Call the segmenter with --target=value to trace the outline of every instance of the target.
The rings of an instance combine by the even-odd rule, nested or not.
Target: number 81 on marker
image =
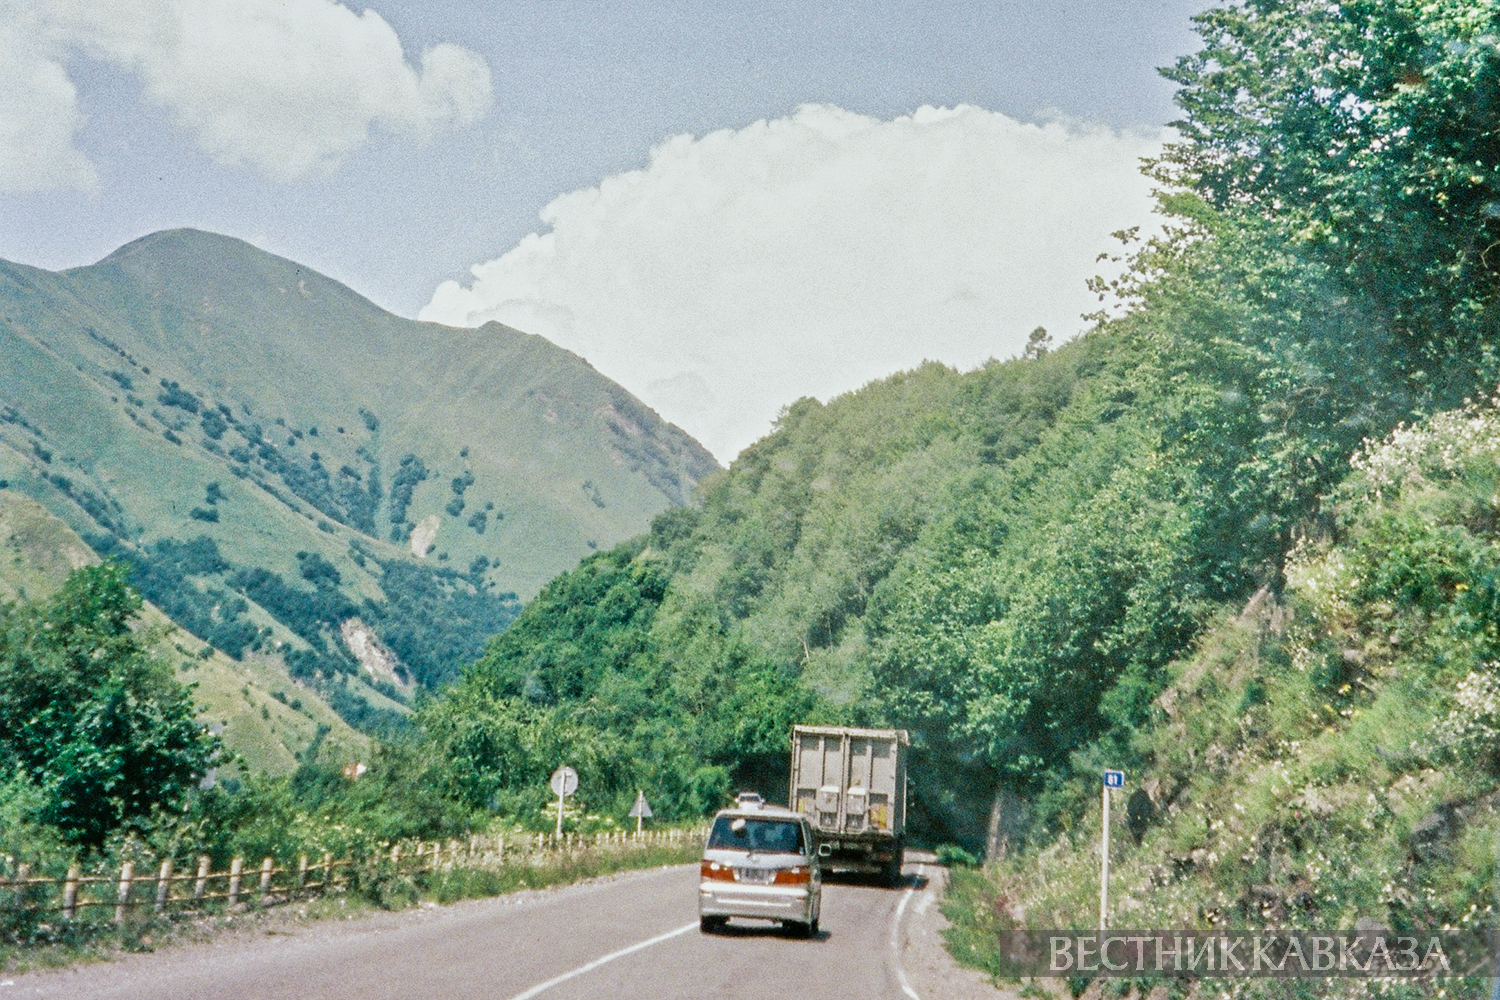
[[[1125,775],[1123,771],[1119,770],[1103,770],[1103,785],[1107,788],[1118,788],[1123,787]]]

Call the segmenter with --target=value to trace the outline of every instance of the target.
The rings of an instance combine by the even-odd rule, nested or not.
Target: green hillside
[[[1364,448],[1330,504],[1332,533],[1304,541],[1289,563],[1285,590],[1260,592],[1165,671],[1168,680],[1149,719],[1115,755],[1131,777],[1112,826],[1111,921],[1115,927],[1304,926],[1336,928],[1383,925],[1408,933],[1445,926],[1459,932],[1493,930],[1500,800],[1500,632],[1496,628],[1500,586],[1500,410],[1492,404],[1436,416]],[[1080,782],[1066,828],[1054,837],[1032,837],[1049,849],[1021,851],[984,871],[963,873],[950,900],[955,953],[996,972],[1003,968],[995,931],[1015,927],[1092,927],[1098,904],[1100,815],[1097,786]],[[1445,984],[1456,995],[1485,994],[1487,979]],[[1264,980],[1239,995],[1285,996]],[[1344,982],[1347,995],[1365,995],[1358,981]]]
[[[399,319],[316,272],[227,237],[180,229],[144,237],[91,266],[56,273],[0,262],[0,481],[56,513],[100,552],[132,563],[134,583],[187,631],[237,659],[264,653],[283,660],[294,678],[321,685],[344,717],[371,726],[390,720],[409,684],[438,685],[513,617],[518,602],[586,552],[638,532],[662,509],[683,503],[715,463],[701,447],[571,353],[498,324],[464,331]],[[363,669],[347,650],[346,628],[379,639]]]
[[[194,698],[201,720],[222,735],[226,746],[241,757],[250,770],[275,774],[291,773],[312,741],[331,750],[340,745],[353,753],[366,749],[369,741],[335,714],[312,688],[290,682],[279,663],[254,655],[235,662],[219,651],[208,651],[202,642],[172,626],[160,610],[147,605],[144,626],[168,629],[154,651],[177,666],[180,680],[195,685]],[[11,490],[0,490],[0,602],[43,600],[58,590],[71,570],[98,562],[98,557],[66,524],[29,499]]]

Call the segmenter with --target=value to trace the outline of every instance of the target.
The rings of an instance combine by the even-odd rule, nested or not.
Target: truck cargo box
[[[844,727],[795,726],[793,730],[790,800],[794,809],[806,816],[823,846],[821,852],[833,867],[882,872],[894,880],[899,875],[906,814],[906,759],[909,740],[905,730],[881,730]]]

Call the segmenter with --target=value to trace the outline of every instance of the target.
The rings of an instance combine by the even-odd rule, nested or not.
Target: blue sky
[[[929,356],[962,366],[1013,353],[1038,321],[1064,336],[1076,333],[1082,281],[1111,228],[1147,220],[1134,160],[1155,148],[1174,109],[1155,68],[1194,47],[1189,20],[1198,2],[909,3],[378,3],[346,8],[327,0],[111,0],[0,0],[0,257],[53,268],[89,263],[142,233],[179,225],[225,232],[320,269],[398,313],[458,323],[500,318],[574,348],[729,459],[797,395],[828,396]]]

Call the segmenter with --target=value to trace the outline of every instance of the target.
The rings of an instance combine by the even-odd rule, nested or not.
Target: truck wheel
[[[706,934],[713,934],[723,929],[727,922],[727,918],[720,916],[700,916],[700,932]]]
[[[896,856],[888,862],[882,875],[883,882],[887,887],[892,888],[900,887],[903,881],[902,870],[902,857],[899,851]]]

